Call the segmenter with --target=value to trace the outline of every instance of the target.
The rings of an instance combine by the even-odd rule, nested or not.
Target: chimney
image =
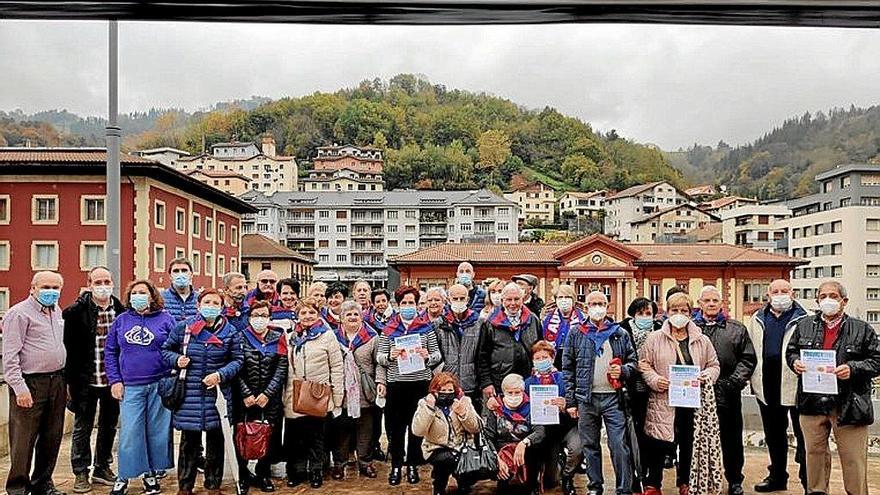
[[[275,157],[276,155],[275,142],[274,137],[270,136],[264,136],[262,139],[262,153],[269,157]]]

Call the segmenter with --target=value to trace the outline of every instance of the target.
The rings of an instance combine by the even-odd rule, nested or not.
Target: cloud
[[[880,30],[651,25],[411,26],[352,26],[200,23],[120,23],[120,109],[125,112],[160,107],[203,108],[216,102],[258,95],[274,97],[295,96],[351,86],[364,79],[386,78],[402,72],[419,73],[447,87],[489,92],[533,109],[551,105],[602,130],[616,129],[622,135],[671,149],[695,143],[746,143],[791,116],[836,106],[877,104],[876,87],[880,66]],[[0,22],[0,110],[20,108],[27,112],[63,107],[80,114],[98,115],[106,113],[107,25],[102,22]]]

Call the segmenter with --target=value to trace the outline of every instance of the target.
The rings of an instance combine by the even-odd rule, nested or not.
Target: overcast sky
[[[203,108],[216,102],[259,95],[273,97],[294,96],[352,86],[367,78],[387,78],[401,72],[422,74],[447,87],[489,92],[530,108],[553,107],[587,121],[600,130],[618,129],[619,134],[670,149],[697,143],[716,144],[721,138],[732,144],[749,142],[788,117],[835,106],[880,104],[880,30],[636,25],[564,25],[441,27],[275,25],[175,23],[121,23],[120,28],[120,105],[123,112],[160,107]],[[106,114],[107,28],[104,22],[0,22],[0,110],[23,109],[25,113],[61,107],[82,115]]]

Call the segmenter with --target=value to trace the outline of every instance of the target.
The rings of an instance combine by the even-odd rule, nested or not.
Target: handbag
[[[331,394],[331,386],[327,384],[311,381],[306,378],[305,362],[307,361],[305,347],[303,347],[303,379],[294,379],[292,391],[293,406],[292,408],[295,413],[302,414],[309,416],[322,418],[327,416]]]
[[[460,479],[464,479],[471,483],[482,480],[493,479],[497,476],[498,470],[497,454],[489,443],[481,441],[481,435],[478,433],[473,436],[474,446],[469,445],[467,441],[468,434],[465,435],[465,442],[459,450],[458,456],[458,460],[455,471],[456,478]]]
[[[375,403],[378,394],[375,380],[368,375],[359,363],[356,360],[354,361],[358,368],[360,375],[361,396],[369,403]]]
[[[259,460],[266,456],[272,434],[272,425],[264,419],[256,421],[246,421],[235,425],[234,441],[237,450],[243,459],[248,460]]]
[[[176,372],[172,372],[170,376],[165,377],[161,379],[158,385],[158,391],[163,406],[173,412],[179,410],[183,403],[185,398],[186,367]],[[186,356],[188,346],[191,336],[191,329],[187,325],[182,346],[182,355]]]

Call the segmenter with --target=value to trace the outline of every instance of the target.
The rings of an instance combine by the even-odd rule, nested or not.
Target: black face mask
[[[435,395],[437,396],[436,403],[437,407],[451,407],[457,395],[453,392],[439,392]]]

